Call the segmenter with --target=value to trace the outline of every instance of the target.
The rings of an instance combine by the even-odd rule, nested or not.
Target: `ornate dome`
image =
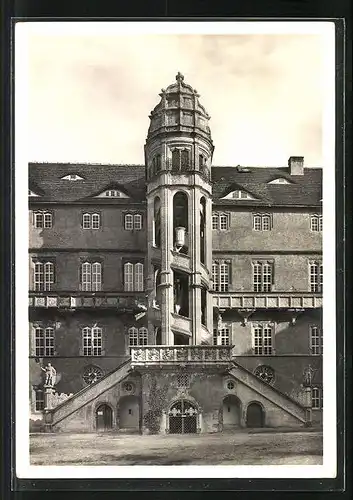
[[[199,102],[199,95],[196,90],[184,82],[184,77],[179,71],[176,77],[176,83],[169,85],[166,89],[162,89],[160,94],[161,100],[153,110],[150,115],[151,122],[148,132],[148,139],[154,137],[160,133],[173,132],[198,133],[208,140],[212,142],[210,129],[208,125],[210,117],[205,109]]]

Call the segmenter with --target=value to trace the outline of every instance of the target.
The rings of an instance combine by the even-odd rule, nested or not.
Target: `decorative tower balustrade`
[[[211,224],[212,210],[210,174],[212,157],[214,148],[208,123],[210,117],[200,103],[197,91],[185,83],[183,75],[178,73],[175,83],[162,90],[160,95],[161,99],[150,115],[150,125],[145,146],[148,216],[147,228],[148,248],[148,293],[150,298],[148,306],[149,334],[149,344],[184,345],[211,343],[213,325],[212,300],[209,294],[212,262],[212,237]],[[160,310],[159,321],[155,310]]]

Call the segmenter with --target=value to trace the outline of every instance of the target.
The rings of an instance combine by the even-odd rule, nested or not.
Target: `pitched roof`
[[[287,167],[279,168],[247,167],[245,171],[240,171],[235,167],[212,167],[213,199],[218,204],[244,204],[253,205],[255,201],[244,199],[239,199],[219,200],[235,189],[242,188],[252,194],[257,198],[256,205],[304,205],[311,206],[319,205],[322,198],[322,169],[316,168],[304,168],[304,175],[289,175]],[[267,184],[271,181],[278,177],[282,177],[288,180],[292,184]]]
[[[98,203],[97,195],[106,190],[114,187],[120,189],[127,194],[131,198],[131,202],[140,202],[145,200],[145,170],[144,166],[138,165],[113,165],[91,164],[70,164],[38,163],[29,163],[29,171],[30,185],[38,186],[41,190],[43,194],[39,201],[64,202],[86,202],[90,200],[95,203]],[[100,198],[99,203],[126,203],[127,199],[113,198],[106,199]],[[61,178],[69,174],[76,174],[84,178],[82,180],[70,181]]]
[[[146,195],[145,166],[141,165],[68,164],[57,163],[29,163],[29,188],[41,195],[35,202],[76,202],[109,203],[144,202]],[[214,203],[221,205],[250,205],[279,206],[283,205],[304,206],[320,206],[322,197],[322,169],[316,168],[304,168],[304,175],[289,175],[288,167],[275,168],[271,167],[248,167],[242,171],[235,167],[226,166],[222,167],[213,166],[211,171],[213,196]],[[132,199],[116,198],[95,198],[99,193],[114,186],[118,187]],[[243,189],[254,196],[257,200],[241,199],[220,199],[236,189]],[[76,174],[80,176],[85,180],[69,181],[61,178],[69,174]],[[287,179],[291,184],[267,184],[271,181],[280,177]]]

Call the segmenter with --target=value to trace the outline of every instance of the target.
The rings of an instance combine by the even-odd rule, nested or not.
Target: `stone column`
[[[173,335],[171,329],[171,314],[173,310],[173,276],[171,270],[171,251],[173,244],[173,226],[172,193],[168,190],[163,190],[161,194],[161,202],[162,206],[161,213],[161,230],[162,234],[161,249],[161,282],[160,286],[161,292],[161,326],[162,344],[167,345],[173,345]]]

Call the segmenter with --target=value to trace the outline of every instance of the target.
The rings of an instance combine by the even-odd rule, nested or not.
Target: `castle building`
[[[291,157],[285,167],[212,166],[213,146],[208,115],[197,94],[179,72],[174,83],[161,91],[159,103],[151,113],[145,148],[145,165],[57,164],[29,164],[29,321],[30,415],[31,429],[92,432],[105,430],[150,433],[179,433],[218,432],[246,427],[300,427],[322,422],[322,173],[320,168],[304,168],[304,157]],[[43,379],[43,368],[49,364],[56,369],[55,382]]]

